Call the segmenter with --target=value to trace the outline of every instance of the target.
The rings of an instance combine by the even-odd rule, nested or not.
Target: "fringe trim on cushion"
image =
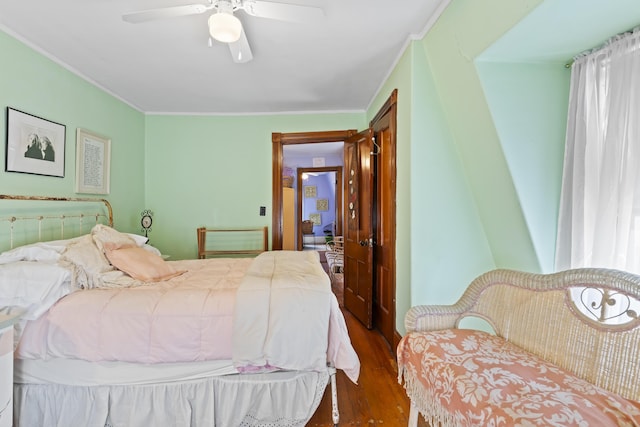
[[[404,387],[411,402],[417,409],[430,426],[451,427],[460,427],[459,422],[456,422],[455,415],[451,413],[444,407],[440,403],[439,399],[435,398],[424,386],[419,380],[415,379],[409,370],[405,369],[405,365],[398,365],[398,381],[401,385],[404,378]]]

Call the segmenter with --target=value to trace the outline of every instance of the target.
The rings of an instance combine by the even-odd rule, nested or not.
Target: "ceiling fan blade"
[[[190,4],[192,5],[187,5],[138,11],[125,14],[121,17],[124,21],[132,23],[137,23],[154,20],[203,13],[213,7],[201,4]]]
[[[324,13],[323,9],[315,7],[289,4],[258,0],[246,0],[243,4],[243,8],[248,14],[253,16],[280,20],[304,23],[311,23],[316,22],[324,17]]]
[[[229,47],[234,63],[245,63],[251,61],[253,57],[246,35],[243,28],[240,37],[236,42],[229,43]]]

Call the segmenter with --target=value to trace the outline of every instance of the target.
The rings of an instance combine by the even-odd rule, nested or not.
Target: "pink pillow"
[[[108,250],[116,249],[126,247],[133,247],[138,246],[135,239],[129,235],[118,231],[108,226],[101,224],[97,224],[92,228],[91,233],[94,242],[98,249],[104,253]]]
[[[107,250],[105,253],[111,264],[118,269],[126,273],[135,279],[145,282],[153,282],[165,280],[172,278],[184,273],[185,270],[177,271],[161,257],[140,247],[127,247],[119,249]]]

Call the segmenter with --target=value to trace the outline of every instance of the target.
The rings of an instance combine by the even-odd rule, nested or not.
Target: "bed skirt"
[[[222,427],[245,426],[303,427],[313,415],[321,401],[330,376],[328,371],[318,372],[281,371],[265,374],[236,374],[158,384],[91,386],[72,386],[60,384],[14,384],[14,426],[66,427],[71,426],[102,427],[197,426],[218,426]]]

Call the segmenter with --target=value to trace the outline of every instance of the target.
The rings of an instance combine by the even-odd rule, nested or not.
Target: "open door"
[[[400,338],[396,331],[396,243],[396,120],[396,107],[397,91],[393,91],[392,95],[379,111],[370,123],[375,140],[374,153],[372,157],[372,167],[374,179],[374,209],[373,216],[374,242],[373,327],[381,332],[389,344],[391,349],[396,348]]]
[[[345,193],[344,211],[345,215],[344,232],[344,307],[349,311],[369,329],[373,327],[372,308],[373,280],[373,228],[372,224],[373,204],[373,171],[370,164],[373,144],[371,128],[345,139]]]

